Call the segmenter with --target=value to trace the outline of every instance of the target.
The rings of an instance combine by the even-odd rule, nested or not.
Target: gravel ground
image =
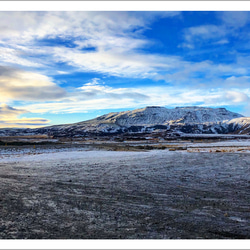
[[[146,152],[88,151],[72,151],[66,152],[45,153],[36,155],[17,155],[0,160],[0,239],[250,239],[250,154],[244,153],[190,153],[179,151],[154,150]]]

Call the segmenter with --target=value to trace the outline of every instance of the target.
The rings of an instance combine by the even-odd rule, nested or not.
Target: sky
[[[0,11],[0,128],[15,127],[27,127],[31,128],[84,121],[111,112],[116,112],[151,106],[160,106],[168,108],[184,106],[223,107],[250,117],[250,11],[117,11]]]

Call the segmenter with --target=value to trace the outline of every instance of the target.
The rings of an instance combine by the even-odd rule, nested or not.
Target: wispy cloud
[[[203,89],[207,89],[216,87],[220,86],[222,88],[227,89],[231,87],[236,86],[239,88],[245,88],[249,85],[250,81],[249,77],[244,74],[248,74],[248,69],[243,66],[234,63],[230,64],[217,63],[207,60],[200,62],[194,62],[180,61],[179,64],[176,64],[175,71],[171,71],[166,74],[161,76],[160,79],[164,79],[165,81],[173,84],[178,87],[183,85],[187,86],[191,88],[195,88],[199,87]]]
[[[5,104],[1,104],[0,107],[0,128],[17,127],[35,127],[44,126],[48,124],[49,120],[42,118],[19,118],[19,116],[23,114],[28,113],[28,111],[23,109],[19,109],[11,107]]]
[[[226,32],[223,27],[214,25],[204,25],[200,26],[192,27],[186,29],[185,32],[184,36],[185,40],[189,43],[193,43],[198,42],[201,40],[206,40],[217,39],[225,36]]]
[[[114,88],[104,85],[102,85],[98,83],[96,77],[95,79],[94,77],[92,85],[88,83],[77,89],[81,91],[73,93],[73,96],[78,98],[80,100],[93,99],[93,97],[96,99],[106,99],[115,100],[117,99],[122,100],[124,99],[129,100],[140,101],[144,101],[149,99],[149,96],[145,94],[139,93],[136,90],[136,88]]]
[[[4,118],[11,117],[15,117],[19,115],[27,112],[26,110],[22,109],[18,109],[11,107],[6,104],[4,104],[4,103],[0,105],[0,115],[1,119]]]
[[[105,85],[105,83],[99,84],[95,78],[94,80],[95,84],[86,84],[72,92],[70,97],[59,102],[50,102],[39,104],[34,104],[23,106],[23,108],[27,109],[34,113],[44,113],[48,112],[57,113],[79,113],[93,110],[131,108],[137,108],[150,105],[170,106],[174,107],[177,106],[194,105],[213,106],[236,105],[250,102],[250,89],[237,89],[224,91],[226,90],[222,88],[207,89],[197,88],[190,89],[189,87],[178,88],[165,86],[151,87],[117,88],[113,88]]]
[[[15,49],[7,47],[0,47],[0,61],[3,63],[11,65],[18,65],[28,67],[41,67],[42,65],[41,63],[35,62],[31,60],[26,59],[23,57],[27,56],[28,53],[26,53],[25,54],[23,46],[21,49],[17,47]]]
[[[8,23],[6,13],[0,13],[0,34],[3,43],[0,49],[0,58],[3,62],[20,66],[40,69],[51,73],[51,68],[56,67],[57,63],[69,65],[74,70],[80,72],[95,72],[112,76],[131,78],[146,78],[158,80],[162,79],[172,83],[184,84],[188,81],[195,80],[200,73],[207,75],[207,80],[211,80],[210,75],[223,76],[231,71],[231,76],[236,73],[235,78],[246,73],[246,66],[228,65],[219,64],[205,60],[196,63],[185,60],[181,56],[163,55],[143,52],[143,48],[150,46],[152,41],[143,36],[143,31],[149,29],[152,22],[158,17],[165,17],[172,18],[178,16],[180,12],[82,12],[11,12],[8,17]],[[184,30],[184,46],[192,48],[205,41],[212,41],[216,44],[225,44],[229,42],[226,36],[230,30],[229,24],[233,14],[220,12],[221,25],[205,25],[190,27]],[[240,24],[246,23],[247,16],[243,13],[244,18],[237,14]],[[208,68],[201,69],[202,65],[208,66]],[[64,72],[60,70],[53,73]],[[66,45],[68,41],[70,46]]]
[[[147,77],[156,74],[158,68],[167,67],[171,62],[172,58],[166,58],[156,55],[146,55],[138,50],[150,45],[151,41],[145,38],[142,34],[157,17],[167,17],[171,18],[180,14],[179,12],[72,12],[11,12],[7,17],[7,13],[0,13],[0,37],[2,41],[2,60],[6,63],[32,67],[40,67],[42,62],[45,69],[54,63],[62,62],[74,67],[77,71],[91,71],[105,73],[111,75],[126,77]],[[58,44],[56,45],[55,41],[70,42],[72,46],[68,47]],[[46,58],[46,60],[38,60],[39,57]],[[93,48],[94,50],[89,52],[88,48]],[[42,43],[45,38],[48,43]],[[53,47],[49,45],[54,42]]]
[[[195,49],[196,47],[200,47],[208,44],[216,46],[217,45],[221,45],[229,43],[228,36],[230,37],[239,36],[240,34],[239,29],[247,24],[250,20],[250,15],[248,11],[227,11],[223,12],[218,12],[216,16],[221,22],[217,24],[209,24],[190,27],[186,28],[183,33],[184,41],[179,47],[185,47],[191,49]]]
[[[227,11],[223,12],[219,12],[218,18],[220,18],[223,22],[226,25],[230,27],[239,28],[245,26],[250,20],[250,16],[248,11]]]
[[[113,50],[109,51],[101,52],[101,51],[90,53],[83,53],[76,50],[65,48],[56,48],[53,53],[54,53],[54,57],[57,62],[63,62],[75,67],[79,70],[96,72],[110,75],[115,76],[123,77],[142,78],[154,78],[158,73],[158,71],[165,70],[173,69],[180,61],[178,57],[172,56],[167,57],[158,55],[147,55],[138,53],[131,51],[127,51],[127,53],[120,53]]]

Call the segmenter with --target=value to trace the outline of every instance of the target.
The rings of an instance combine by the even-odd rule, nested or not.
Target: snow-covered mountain
[[[229,111],[224,108],[219,108],[215,109],[211,108],[191,107],[177,107],[174,109],[169,109],[162,107],[153,106],[131,111],[127,111],[115,113],[110,113],[106,115],[101,116],[91,121],[95,123],[103,123],[104,121],[108,123],[113,123],[118,125],[127,127],[132,126],[144,126],[165,125],[179,123],[177,124],[182,124],[213,123],[227,121],[236,118],[242,117],[242,115],[235,113]]]
[[[232,131],[237,134],[250,134],[250,117],[239,117],[241,118],[236,118],[231,120],[228,122],[229,128]]]
[[[114,112],[98,117],[94,119],[72,124],[52,126],[41,129],[39,129],[41,132],[45,130],[52,134],[58,135],[78,136],[92,134],[100,134],[121,133],[125,132],[132,133],[137,132],[135,133],[152,132],[157,130],[174,131],[180,131],[186,133],[223,133],[234,132],[232,131],[228,131],[229,121],[242,117],[242,115],[237,113],[231,112],[223,108],[184,107],[177,107],[173,109],[168,109],[164,107],[151,106],[130,111]]]
[[[17,133],[32,134],[47,134],[55,136],[76,137],[80,136],[113,134],[126,133],[144,133],[160,131],[177,132],[201,134],[215,134],[238,133],[249,134],[250,130],[250,118],[243,117],[243,115],[229,111],[223,108],[186,107],[177,107],[173,109],[168,109],[164,107],[152,106],[130,111],[118,112],[113,112],[90,120],[77,123],[51,126],[35,129],[18,130]],[[17,130],[11,130],[12,132]]]

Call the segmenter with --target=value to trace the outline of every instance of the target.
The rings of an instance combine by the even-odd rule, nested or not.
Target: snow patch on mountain
[[[91,120],[92,124],[100,123],[115,124],[121,127],[140,126],[153,126],[158,125],[181,124],[189,124],[212,123],[219,122],[228,121],[235,118],[242,117],[242,115],[235,113],[229,111],[224,108],[219,108],[215,109],[211,108],[195,107],[177,107],[173,109],[168,109],[163,107],[152,106],[144,108],[128,111],[112,113],[98,117],[98,118]]]

